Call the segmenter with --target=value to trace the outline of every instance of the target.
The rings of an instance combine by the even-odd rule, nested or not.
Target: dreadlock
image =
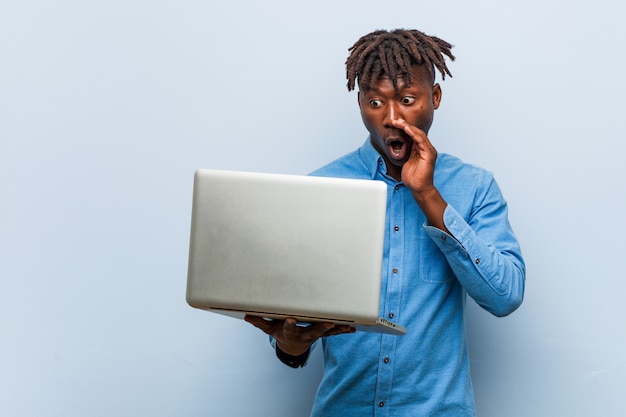
[[[450,50],[453,46],[445,41],[433,36],[429,36],[418,30],[411,30],[397,29],[390,32],[385,30],[378,30],[362,37],[349,49],[350,54],[346,61],[347,85],[349,91],[354,90],[356,83],[362,88],[368,89],[373,87],[381,75],[385,74],[391,78],[396,91],[398,91],[398,78],[404,76],[408,85],[411,85],[411,66],[416,65],[424,65],[433,81],[435,66],[445,80],[445,75],[452,76],[446,65],[444,55],[448,57],[453,61],[455,59]]]

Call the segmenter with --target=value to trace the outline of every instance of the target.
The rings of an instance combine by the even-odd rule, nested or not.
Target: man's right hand
[[[268,320],[261,317],[246,315],[245,320],[261,330],[275,339],[279,349],[285,353],[292,356],[299,356],[305,353],[318,338],[346,333],[352,333],[356,329],[348,325],[337,325],[327,322],[317,323],[304,327],[296,325],[297,321],[293,318],[288,318],[284,320]]]

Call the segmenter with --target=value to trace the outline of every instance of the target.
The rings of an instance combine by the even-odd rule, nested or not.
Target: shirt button
[[[478,259],[475,259],[475,262],[477,265],[480,264],[480,259],[476,258]]]
[[[394,188],[395,191],[398,191],[399,189],[399,185],[396,185]]]
[[[380,408],[384,407],[384,401],[380,401],[378,405]]]
[[[385,357],[383,361],[384,361],[385,364],[388,364],[390,360],[389,357]]]
[[[447,237],[445,236],[447,235],[443,235],[442,234],[441,239],[445,241]]]
[[[395,226],[394,227],[394,231],[397,231],[395,232],[399,231],[399,227],[397,225]]]
[[[389,312],[388,316],[390,319],[394,318],[395,314],[393,312]]]
[[[393,271],[394,274],[397,274],[398,273],[398,269],[396,268],[394,268]]]

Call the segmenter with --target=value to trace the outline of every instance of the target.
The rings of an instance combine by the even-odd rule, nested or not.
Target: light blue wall
[[[0,415],[13,417],[156,416],[304,416],[310,406],[321,365],[318,351],[308,368],[297,372],[278,364],[261,333],[242,322],[191,309],[184,301],[192,180],[195,168],[225,168],[303,174],[361,144],[365,137],[353,93],[345,91],[344,64],[348,47],[361,35],[378,28],[415,27],[453,42],[458,60],[450,66],[455,78],[443,82],[443,101],[430,136],[437,148],[494,171],[510,203],[512,222],[520,238],[528,264],[527,300],[520,310],[507,319],[494,319],[470,302],[469,335],[478,409],[481,417],[623,416],[626,411],[626,364],[624,243],[626,129],[623,122],[626,31],[621,21],[625,11],[618,1],[401,1],[233,2],[179,1],[77,1],[3,0],[0,4]]]

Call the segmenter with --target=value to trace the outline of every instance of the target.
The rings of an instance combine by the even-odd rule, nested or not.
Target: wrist
[[[414,198],[418,203],[431,201],[435,201],[442,198],[437,188],[432,185],[428,187],[423,187],[419,189],[410,189],[412,194]]]
[[[302,355],[308,352],[310,348],[311,347],[307,346],[303,348],[295,348],[292,346],[286,346],[282,343],[280,341],[276,340],[276,349],[290,356],[297,357]]]
[[[412,195],[425,216],[429,224],[438,228],[441,230],[448,232],[443,219],[445,210],[447,206],[447,203],[436,188],[434,187],[423,191],[412,191]]]
[[[290,367],[295,368],[304,367],[307,363],[310,352],[310,347],[303,353],[299,355],[292,355],[285,352],[279,347],[277,342],[275,352],[278,359],[283,363]]]

